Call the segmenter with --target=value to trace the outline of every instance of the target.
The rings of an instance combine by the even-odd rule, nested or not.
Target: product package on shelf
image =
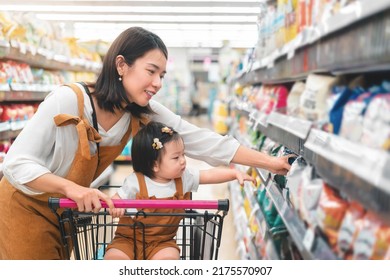
[[[356,93],[350,97],[344,106],[343,111],[340,132],[341,136],[355,142],[359,142],[370,147],[388,150],[388,146],[390,126],[390,121],[387,113],[389,108],[389,103],[390,83],[387,81],[383,81],[381,85],[375,86],[375,85],[366,90],[359,89]]]
[[[353,249],[354,244],[357,236],[357,234],[362,226],[363,222],[363,218],[366,212],[363,206],[359,203],[355,201],[351,201],[349,204],[348,208],[347,208],[339,229],[337,240],[336,252],[340,258],[345,259],[352,259]]]
[[[333,86],[339,83],[339,78],[331,76],[314,74],[309,74],[309,75],[306,81],[305,88],[300,98],[300,108],[299,112],[301,117],[308,120],[313,121],[318,123],[317,127],[321,127],[321,123],[326,123],[327,119],[327,101],[330,95]]]
[[[361,142],[365,145],[370,147],[379,149],[390,150],[390,91],[389,93],[377,95],[373,99],[368,106],[363,119],[363,124]]]
[[[296,160],[295,160],[286,176],[286,189],[288,192],[288,197],[287,195],[288,202],[292,207],[298,211],[299,207],[299,197],[300,189],[299,191],[300,184],[303,174],[304,171],[307,166],[307,164],[303,158],[301,157],[300,157]]]
[[[340,227],[345,214],[348,207],[349,203],[339,196],[335,189],[330,187],[326,184],[324,184],[318,203],[316,211],[316,223],[325,235],[331,248],[336,251],[338,236]]]
[[[390,13],[387,1],[349,0],[279,0],[262,2],[258,22],[258,42],[254,51],[252,68],[235,79],[232,89],[237,105],[235,110],[246,116],[237,120],[237,127],[243,128],[240,139],[250,139],[251,146],[272,156],[283,156],[286,148],[294,153],[295,160],[286,176],[267,174],[268,183],[266,188],[259,187],[258,198],[266,221],[271,224],[275,218],[270,210],[274,206],[288,229],[291,239],[305,259],[390,259],[390,252],[388,235],[389,215],[389,195],[387,188],[389,180],[390,120],[390,83],[388,79],[388,37],[385,29]]]
[[[295,82],[290,91],[288,94],[287,98],[286,107],[287,115],[292,116],[296,116],[296,118],[299,114],[300,104],[300,98],[302,94],[305,89],[305,82],[300,81],[296,81],[298,82]]]
[[[371,212],[367,212],[364,216],[362,220],[361,227],[357,228],[358,232],[355,240],[353,244],[353,249],[352,258],[356,260],[382,260],[389,257],[388,252],[390,249],[390,227],[382,223],[382,222],[375,214]]]

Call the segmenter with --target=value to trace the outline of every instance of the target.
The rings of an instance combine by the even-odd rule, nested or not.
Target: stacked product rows
[[[302,259],[390,259],[390,192],[388,188],[390,180],[390,121],[389,117],[390,101],[390,43],[390,38],[385,26],[389,19],[390,2],[382,1],[371,2],[362,0],[355,1],[286,1],[302,5],[297,11],[321,7],[331,13],[323,14],[322,21],[296,29],[296,36],[280,45],[266,46],[277,39],[282,31],[274,28],[271,36],[260,36],[256,52],[262,56],[253,57],[248,69],[231,79],[231,129],[244,145],[274,155],[292,154],[294,160],[287,176],[273,175],[258,169],[247,169],[257,180],[257,186],[246,184],[243,189],[232,183],[231,189],[240,199],[232,203],[240,223],[237,237],[241,242],[240,250],[242,258]],[[276,8],[282,1],[267,1],[268,9]],[[263,22],[261,30],[269,31],[270,20]]]

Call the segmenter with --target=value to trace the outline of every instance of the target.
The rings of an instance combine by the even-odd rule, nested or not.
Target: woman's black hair
[[[149,105],[143,107],[129,101],[122,83],[119,79],[119,75],[117,71],[116,59],[118,55],[122,55],[129,66],[133,65],[135,61],[149,51],[156,49],[161,50],[166,59],[168,56],[168,52],[165,45],[159,36],[141,27],[131,27],[121,33],[114,41],[111,45],[104,58],[102,69],[98,77],[94,86],[94,92],[92,93],[95,97],[100,108],[112,112],[116,109],[124,109],[136,116],[140,118],[142,114],[149,114],[153,112]],[[128,105],[124,108],[123,107],[123,101]]]
[[[164,147],[155,149],[153,146],[154,140],[156,137],[162,145],[163,147],[165,143],[173,141],[177,141],[181,138],[179,134],[171,128],[159,122],[151,121],[145,126],[134,136],[131,149],[132,164],[135,172],[139,172],[150,178],[155,178],[155,173],[153,170],[155,163],[160,161],[164,151]],[[163,132],[163,128],[168,128],[168,132]]]

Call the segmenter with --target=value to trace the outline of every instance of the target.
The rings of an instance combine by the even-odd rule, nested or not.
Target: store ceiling
[[[5,4],[0,0],[0,11],[18,11],[34,13],[37,18],[50,21],[57,22],[67,33],[83,40],[102,40],[110,42],[122,31],[131,26],[142,26],[157,33],[165,42],[168,47],[197,47],[218,48],[222,46],[224,41],[229,41],[232,48],[249,48],[254,46],[257,40],[257,30],[256,21],[261,9],[262,2],[267,0],[249,0],[245,1],[219,0],[199,0],[195,1],[185,0],[176,1],[156,0],[120,1],[100,0],[96,1],[66,0],[61,1],[27,0],[17,0],[9,1],[13,4]]]

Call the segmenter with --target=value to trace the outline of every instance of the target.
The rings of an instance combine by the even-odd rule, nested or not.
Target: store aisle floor
[[[225,217],[222,234],[221,245],[218,259],[223,260],[235,260],[239,259],[237,251],[237,246],[235,236],[235,227],[233,219],[233,213],[229,212],[227,216]],[[197,193],[193,193],[193,199],[203,200],[209,200],[230,198],[230,192],[228,188],[228,183],[212,185],[201,185]],[[114,186],[121,185],[125,177],[133,171],[131,165],[116,165],[115,170],[110,180],[110,185]],[[189,158],[187,158],[187,165],[190,167],[200,169],[206,169],[211,167],[207,163]],[[194,117],[190,119],[191,122],[201,127],[206,127],[211,128],[210,124],[208,123],[207,116]]]

